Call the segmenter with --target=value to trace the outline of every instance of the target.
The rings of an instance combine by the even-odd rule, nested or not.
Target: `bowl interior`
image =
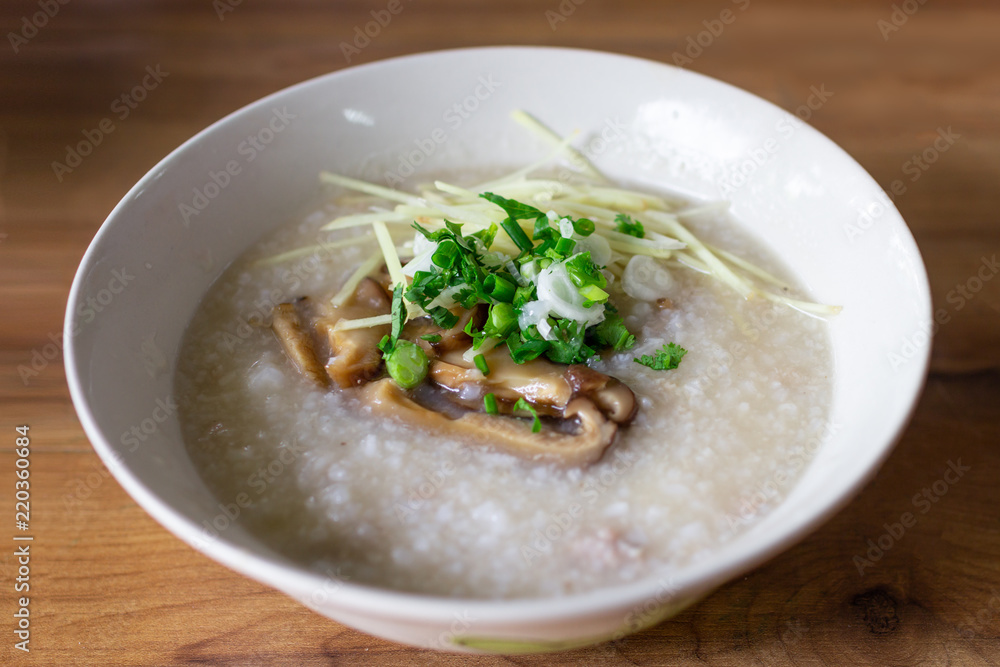
[[[925,271],[908,229],[875,182],[837,146],[790,114],[738,89],[683,70],[645,61],[594,52],[531,48],[496,48],[425,54],[351,69],[301,84],[238,111],[190,140],[153,169],[112,212],[83,261],[72,290],[67,316],[67,371],[75,403],[94,446],[126,489],[155,517],[189,543],[262,580],[284,561],[238,527],[225,531],[219,541],[205,537],[202,523],[219,514],[219,505],[193,467],[182,442],[171,395],[175,359],[184,330],[203,294],[226,266],[265,233],[289,219],[318,193],[318,171],[325,169],[384,183],[388,173],[406,173],[405,163],[427,171],[524,164],[545,153],[544,145],[508,120],[512,109],[526,109],[560,132],[582,131],[576,142],[608,176],[705,199],[730,199],[734,217],[783,257],[817,300],[845,308],[830,326],[835,360],[834,396],[829,433],[789,498],[752,530],[735,539],[713,557],[673,576],[679,587],[687,582],[718,583],[774,552],[842,504],[887,453],[909,413],[925,372],[929,343],[930,300]]]

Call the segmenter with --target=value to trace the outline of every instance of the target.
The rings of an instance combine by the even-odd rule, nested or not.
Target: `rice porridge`
[[[238,521],[267,544],[307,568],[388,589],[467,598],[515,598],[565,595],[634,580],[687,565],[728,541],[782,501],[804,469],[826,426],[831,392],[831,358],[826,323],[771,299],[745,298],[708,274],[663,260],[670,277],[669,298],[638,300],[618,290],[622,276],[610,276],[608,291],[636,343],[629,350],[605,350],[587,363],[593,370],[619,380],[635,394],[636,412],[594,464],[574,465],[528,460],[491,446],[488,432],[479,440],[448,431],[429,431],[376,412],[362,390],[321,387],[297,370],[269,325],[276,306],[305,295],[325,298],[337,291],[380,246],[370,229],[358,226],[322,238],[362,240],[273,262],[266,259],[318,242],[320,227],[338,215],[367,210],[367,203],[352,203],[337,192],[304,219],[283,227],[254,246],[224,272],[203,300],[185,336],[176,378],[176,393],[188,451],[220,503],[245,503]],[[782,294],[806,298],[779,261],[721,211],[685,217],[684,224],[705,242],[783,279]],[[664,347],[673,342],[688,351],[675,370],[659,371],[632,361]]]

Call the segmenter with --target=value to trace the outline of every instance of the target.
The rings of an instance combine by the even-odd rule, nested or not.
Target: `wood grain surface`
[[[1,540],[14,545],[14,426],[28,423],[32,437],[31,653],[14,649],[17,561],[10,546],[0,550],[0,662],[12,665],[326,665],[349,664],[692,665],[983,665],[1000,663],[1000,282],[987,266],[1000,254],[1000,132],[1000,7],[995,2],[902,0],[873,2],[718,0],[694,3],[593,0],[505,1],[414,0],[349,60],[342,48],[385,2],[223,0],[116,2],[93,0],[4,0],[0,10],[0,245],[0,476]],[[671,620],[621,641],[557,655],[509,658],[447,655],[396,645],[338,625],[200,555],[162,529],[123,492],[92,452],[69,401],[58,344],[70,279],[90,239],[112,207],[149,168],[193,133],[248,102],[301,80],[353,64],[432,49],[503,43],[565,45],[622,52],[668,62],[687,56],[686,67],[740,86],[791,111],[806,103],[813,87],[833,93],[809,121],[853,154],[886,189],[897,179],[906,190],[895,199],[924,255],[943,323],[936,338],[930,377],[911,424],[884,468],[846,509],[800,544]],[[71,172],[55,173],[52,165],[107,116],[115,126]],[[143,80],[147,66],[168,74],[122,119],[111,105]],[[881,553],[869,550],[906,511],[917,521]],[[954,483],[942,482],[950,461],[970,468]],[[956,136],[946,151],[930,151],[940,130]],[[717,29],[700,52],[689,45],[713,25]],[[736,17],[719,31],[715,22],[727,8]],[[874,557],[862,574],[854,557]],[[918,503],[925,488],[934,502]],[[912,160],[928,151],[923,168]]]

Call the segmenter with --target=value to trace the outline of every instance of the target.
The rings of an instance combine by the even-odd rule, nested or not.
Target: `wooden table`
[[[881,2],[733,0],[665,3],[599,0],[403,2],[403,11],[358,53],[349,53],[351,65],[424,50],[497,43],[566,45],[618,51],[671,63],[679,56],[688,68],[734,83],[792,111],[807,101],[813,86],[834,93],[810,121],[857,158],[887,190],[898,179],[906,189],[895,201],[916,236],[929,270],[936,304],[949,317],[936,338],[930,377],[910,427],[883,469],[852,504],[801,544],[668,622],[622,641],[549,657],[458,657],[403,647],[342,627],[196,553],[149,518],[109,476],[91,449],[69,402],[58,344],[67,292],[78,261],[104,217],[137,179],[173,148],[215,119],[269,92],[348,64],[343,46],[384,2],[195,1],[125,2],[6,1],[0,7],[5,43],[0,48],[0,301],[5,315],[0,321],[0,508],[13,515],[15,425],[31,425],[31,654],[13,649],[16,563],[12,548],[3,548],[0,616],[3,664],[159,665],[482,664],[998,664],[1000,658],[1000,281],[987,266],[1000,252],[997,187],[1000,182],[1000,8],[989,2]],[[106,116],[115,126],[71,172],[52,167]],[[119,99],[158,66],[164,79],[131,107]],[[918,521],[882,553],[868,546],[891,541],[885,534],[907,511]],[[970,468],[954,483],[942,482],[951,461]],[[931,149],[941,130],[957,137],[943,152]],[[861,575],[856,557],[872,559]]]

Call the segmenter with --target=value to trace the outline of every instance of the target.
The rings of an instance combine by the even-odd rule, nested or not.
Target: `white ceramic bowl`
[[[422,54],[349,69],[293,86],[230,115],[192,138],[151,170],[114,209],[89,248],[73,283],[66,320],[65,358],[68,381],[79,417],[98,454],[133,498],[170,531],[210,557],[342,623],[404,643],[448,649],[508,652],[563,649],[621,636],[664,619],[799,540],[846,503],[885,458],[905,424],[921,388],[929,355],[931,310],[926,272],[908,228],[873,179],[841,149],[795,116],[739,89],[682,69],[618,55],[550,48],[485,48]],[[819,301],[845,306],[831,324],[835,369],[831,432],[787,500],[753,528],[690,567],[638,582],[560,598],[502,601],[451,599],[400,593],[327,578],[287,561],[237,526],[212,539],[201,527],[220,510],[186,453],[170,398],[179,340],[200,299],[228,263],[318,193],[317,172],[326,169],[381,181],[404,161],[426,169],[521,164],[539,152],[537,141],[508,121],[511,109],[527,109],[561,132],[582,129],[580,142],[607,175],[707,199],[729,198],[734,216],[781,255]]]

